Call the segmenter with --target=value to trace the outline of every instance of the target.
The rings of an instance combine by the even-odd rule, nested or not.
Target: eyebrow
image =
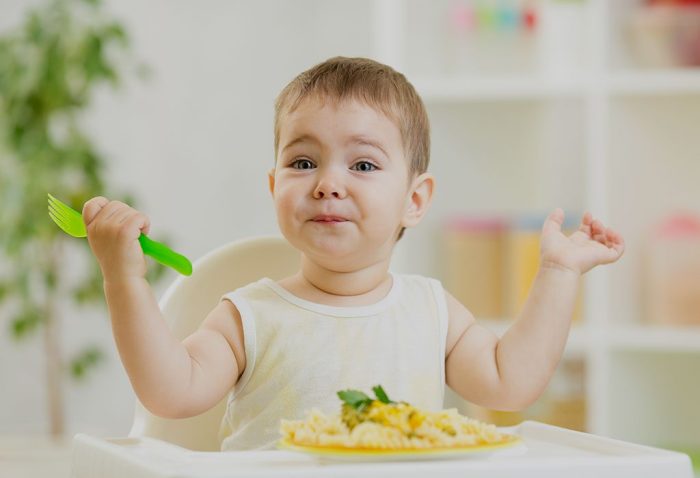
[[[365,146],[369,146],[378,150],[386,157],[390,158],[386,151],[382,146],[381,143],[365,135],[353,135],[346,140],[346,144],[356,144]],[[321,142],[314,136],[310,134],[304,134],[297,137],[285,145],[282,149],[283,151],[299,143],[309,142],[317,144],[321,144]]]
[[[366,145],[377,149],[383,153],[386,158],[389,158],[389,156],[385,150],[379,142],[371,138],[364,135],[354,135],[349,138],[347,143],[352,143],[362,145]]]

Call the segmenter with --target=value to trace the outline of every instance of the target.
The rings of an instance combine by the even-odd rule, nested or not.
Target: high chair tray
[[[503,432],[514,433],[522,438],[522,445],[485,456],[475,456],[456,460],[370,463],[331,463],[303,454],[285,451],[205,452],[192,451],[163,441],[145,437],[115,438],[105,439],[79,434],[74,437],[72,478],[177,478],[295,477],[418,477],[425,478],[477,476],[482,477],[556,477],[635,478],[658,477],[693,478],[689,456],[680,453],[626,442],[570,430],[532,421],[527,421],[513,427],[502,428]]]

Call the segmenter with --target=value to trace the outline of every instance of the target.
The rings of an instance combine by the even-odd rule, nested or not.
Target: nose
[[[319,172],[318,181],[313,193],[313,197],[316,199],[332,198],[341,199],[346,195],[339,172],[334,170],[334,168],[326,168],[325,171]]]

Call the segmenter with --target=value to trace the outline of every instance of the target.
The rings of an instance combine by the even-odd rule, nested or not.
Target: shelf
[[[700,355],[672,353],[666,354],[654,354],[639,350],[618,350],[611,353],[610,372],[604,392],[613,413],[609,415],[609,436],[622,439],[630,438],[641,444],[690,447],[695,448],[700,447],[700,436],[698,432],[700,425],[700,409],[697,405],[700,394],[700,381],[696,380],[697,372],[700,365]]]
[[[632,350],[666,352],[683,352],[700,353],[700,326],[694,327],[673,327],[650,325],[611,326],[604,335],[610,348],[617,350]],[[565,354],[575,356],[582,355],[586,350],[590,342],[589,333],[589,327],[575,323],[571,328]],[[512,320],[502,319],[479,319],[478,323],[492,331],[500,338],[512,324]]]
[[[534,75],[522,76],[487,76],[439,77],[419,76],[411,78],[413,84],[426,102],[475,101],[494,101],[552,99],[564,97],[583,97],[592,81],[584,76],[578,78],[560,79]],[[665,95],[700,94],[700,69],[630,72],[613,73],[603,79],[601,84],[606,86],[600,91],[607,91],[614,95],[626,96],[631,95]]]
[[[453,213],[459,208],[487,205],[493,212],[547,208],[552,203],[565,203],[594,211],[628,238],[628,251],[621,263],[589,273],[584,291],[584,321],[573,324],[563,357],[571,362],[584,361],[587,426],[592,433],[620,437],[641,442],[675,438],[697,447],[699,387],[692,379],[700,361],[700,327],[670,327],[614,320],[619,318],[644,316],[644,292],[639,280],[643,272],[639,258],[647,222],[669,211],[698,204],[698,189],[693,181],[700,171],[693,156],[697,144],[695,127],[700,109],[700,68],[642,69],[620,57],[624,16],[639,5],[639,0],[586,0],[585,59],[579,66],[581,71],[567,76],[548,76],[536,69],[537,60],[507,74],[487,73],[477,65],[453,62],[450,76],[446,65],[458,52],[439,50],[450,3],[442,2],[429,9],[417,1],[380,0],[391,35],[378,35],[391,64],[399,64],[399,70],[416,72],[407,76],[430,109],[434,163],[433,172],[447,183],[433,205],[434,212]],[[422,267],[433,272],[431,258],[416,251],[430,242],[417,231],[406,240],[415,249],[408,253],[411,268]],[[512,319],[478,319],[478,323],[501,337],[512,324]],[[413,24],[424,26],[431,34],[417,35]],[[404,50],[401,42],[423,37]]]
[[[425,101],[430,102],[503,100],[521,100],[546,99],[564,97],[582,97],[585,91],[586,81],[582,79],[561,80],[536,76],[500,76],[468,77],[419,77],[409,78]]]
[[[686,94],[700,94],[700,69],[688,69],[684,70],[651,71],[645,72],[623,72],[612,74],[608,82],[611,93],[619,95],[663,95]]]
[[[673,327],[650,325],[630,325],[626,326],[615,326],[610,328],[608,339],[611,347],[615,349],[651,351],[662,352],[683,352],[700,353],[700,326],[692,327]]]

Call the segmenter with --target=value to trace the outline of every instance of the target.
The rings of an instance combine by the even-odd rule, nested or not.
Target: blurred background
[[[537,268],[539,230],[547,212],[562,206],[573,229],[586,209],[623,234],[628,248],[620,263],[587,273],[564,358],[546,394],[526,412],[516,414],[480,409],[448,393],[446,405],[502,426],[532,419],[631,441],[681,450],[697,455],[700,450],[700,193],[700,1],[586,0],[329,0],[259,1],[0,0],[0,384],[0,465],[31,459],[55,473],[67,470],[70,439],[77,432],[120,437],[129,433],[135,399],[114,347],[98,274],[86,242],[63,235],[46,217],[47,191],[79,208],[96,193],[125,200],[151,217],[151,235],[194,259],[227,242],[252,235],[278,233],[265,173],[273,166],[273,102],[280,89],[298,73],[331,56],[368,56],[396,67],[415,85],[428,107],[432,131],[432,171],[438,179],[433,208],[419,228],[408,231],[397,247],[392,269],[437,277],[488,327],[501,335],[518,312]],[[154,267],[149,274],[159,295],[177,274]]]

